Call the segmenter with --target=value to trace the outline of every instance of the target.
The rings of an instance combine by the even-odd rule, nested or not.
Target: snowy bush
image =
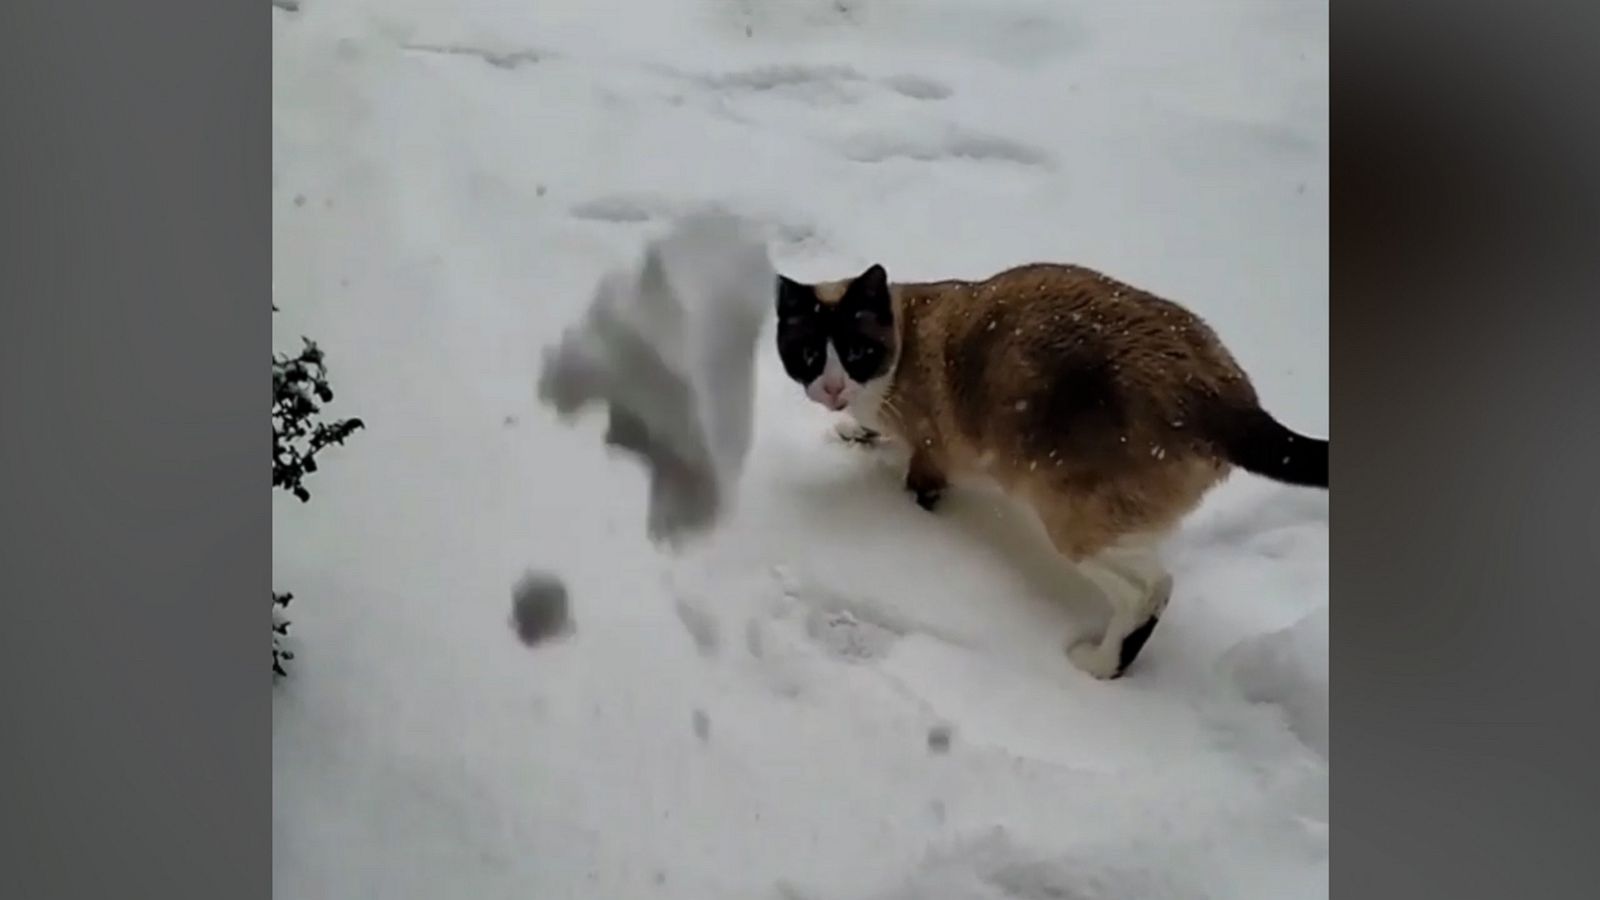
[[[359,418],[320,421],[321,405],[333,401],[333,393],[328,384],[323,352],[311,339],[303,338],[304,346],[297,356],[275,354],[273,358],[273,488],[288,491],[304,503],[310,499],[310,493],[303,483],[304,478],[318,471],[316,456],[329,446],[344,443],[349,436],[365,426]],[[293,654],[281,646],[280,639],[287,634],[289,623],[281,612],[293,598],[292,594],[273,591],[273,677],[286,675],[283,663],[293,659]]]
[[[293,597],[292,593],[273,591],[273,639],[272,643],[273,657],[273,673],[275,678],[287,675],[282,663],[293,660],[294,654],[281,646],[280,638],[287,635],[289,622],[280,611],[280,608],[286,608]]]
[[[360,419],[346,419],[329,422],[319,421],[320,403],[332,402],[333,394],[327,382],[323,353],[313,341],[303,338],[304,346],[298,356],[275,355],[273,361],[273,486],[290,492],[303,502],[311,498],[302,482],[305,477],[318,471],[315,456],[328,446],[343,443],[353,432],[365,426]]]

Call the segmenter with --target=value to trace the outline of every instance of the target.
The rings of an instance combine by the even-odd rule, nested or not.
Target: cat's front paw
[[[905,489],[911,493],[918,506],[929,512],[935,511],[943,497],[946,485],[943,479],[914,473],[908,475],[905,482]]]
[[[882,441],[883,437],[881,433],[873,429],[853,421],[840,421],[834,428],[834,433],[837,438],[848,445],[865,448],[876,448]]]
[[[1120,678],[1125,668],[1121,663],[1116,652],[1103,646],[1100,640],[1084,640],[1068,645],[1066,654],[1075,667],[1098,680],[1110,681]]]

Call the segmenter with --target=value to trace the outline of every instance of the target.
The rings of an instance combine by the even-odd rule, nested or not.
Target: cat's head
[[[804,284],[780,275],[777,293],[777,345],[786,373],[804,388],[807,398],[834,411],[844,410],[866,390],[892,374],[899,348],[887,275],[881,265],[874,265],[850,281],[813,285]]]

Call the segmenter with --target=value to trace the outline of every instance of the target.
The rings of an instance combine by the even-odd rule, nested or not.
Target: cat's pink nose
[[[833,386],[824,384],[822,390],[828,407],[833,410],[838,410],[844,408],[845,404],[842,397],[844,390],[844,385]]]

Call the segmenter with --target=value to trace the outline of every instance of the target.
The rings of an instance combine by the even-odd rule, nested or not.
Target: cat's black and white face
[[[892,372],[897,352],[893,312],[886,272],[876,264],[848,283],[811,286],[780,276],[777,294],[777,341],[780,357],[788,375],[805,389],[807,397],[833,411],[844,410],[872,388],[879,387]]]

